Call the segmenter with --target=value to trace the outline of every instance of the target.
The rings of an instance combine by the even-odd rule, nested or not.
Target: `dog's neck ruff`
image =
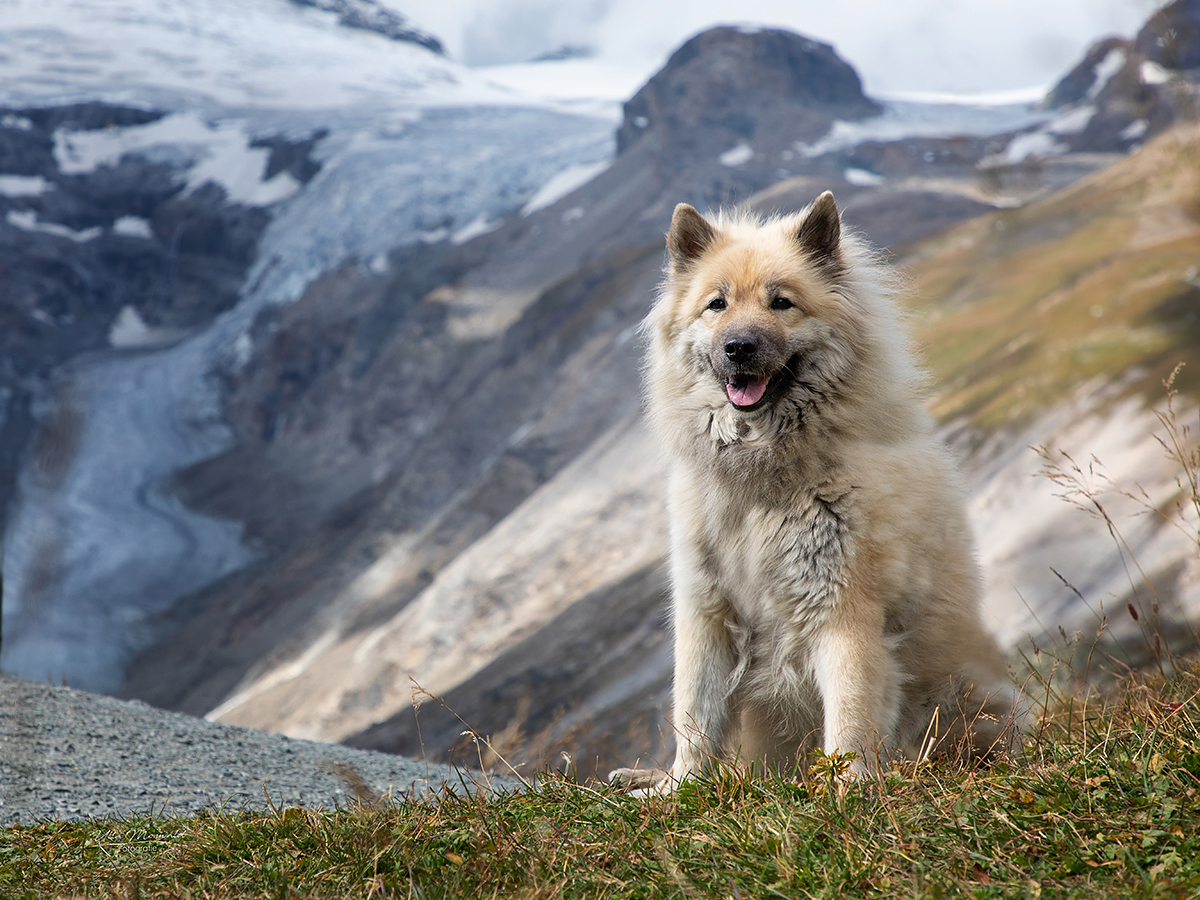
[[[684,454],[704,468],[714,467],[739,477],[762,477],[774,468],[796,459],[796,444],[805,440],[805,425],[799,403],[786,398],[750,413],[741,412],[731,404],[708,410],[696,424],[700,427],[690,431],[688,452]]]

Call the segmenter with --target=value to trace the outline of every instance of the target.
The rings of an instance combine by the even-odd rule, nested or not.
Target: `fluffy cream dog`
[[[1018,698],[997,645],[981,624],[977,567],[957,477],[922,405],[922,379],[912,363],[886,271],[853,235],[843,235],[834,198],[828,191],[800,215],[763,221],[741,214],[708,221],[687,204],[677,206],[667,238],[669,271],[646,324],[651,342],[648,370],[649,416],[672,458],[669,493],[675,646],[674,701],[677,758],[665,778],[659,770],[616,770],[614,779],[669,791],[715,756],[787,766],[819,745],[827,753],[855,753],[852,774],[872,772],[893,749],[919,753],[952,746],[983,753],[1009,748],[1015,737],[1014,710]]]

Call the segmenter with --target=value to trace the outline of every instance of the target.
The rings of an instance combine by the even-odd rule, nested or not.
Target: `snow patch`
[[[57,223],[39,222],[37,211],[25,211],[9,210],[6,215],[6,220],[10,225],[25,231],[43,233],[65,238],[76,243],[84,243],[99,237],[104,231],[101,227],[95,226],[79,231]]]
[[[126,215],[115,220],[112,227],[113,233],[118,235],[137,238],[152,239],[153,235],[151,224],[147,219],[138,216]]]
[[[847,168],[843,173],[843,177],[848,183],[858,186],[876,186],[881,184],[885,181],[884,177],[868,170],[857,168]]]
[[[230,202],[254,206],[271,205],[294,194],[301,185],[288,172],[280,172],[267,182],[262,179],[271,152],[266,147],[249,147],[250,139],[239,121],[208,122],[194,111],[171,115],[144,125],[88,131],[71,131],[60,128],[55,133],[54,157],[64,175],[93,173],[98,167],[116,165],[124,155],[134,154],[153,159],[171,150],[183,152],[192,161],[186,176],[188,194],[210,181],[224,189]]]
[[[987,136],[1015,131],[1043,123],[1051,117],[1049,113],[1036,109],[1033,102],[995,103],[987,96],[968,97],[952,95],[953,103],[943,95],[936,95],[936,99],[892,99],[884,101],[884,111],[880,115],[854,122],[835,121],[827,134],[811,144],[797,142],[794,149],[804,157],[811,158],[847,149],[866,141],[891,141],[923,137],[947,137],[961,135]]]
[[[1055,140],[1053,135],[1045,131],[1036,131],[1016,136],[1008,145],[1002,155],[1003,161],[1011,165],[1034,159],[1041,159],[1064,154],[1069,150],[1068,146]]]
[[[50,190],[54,189],[55,185],[39,175],[35,176],[13,175],[0,175],[0,195],[8,196],[13,198],[20,197],[39,196]]]
[[[231,363],[235,372],[241,372],[251,360],[253,356],[254,344],[249,332],[243,332],[237,337],[232,346]]]
[[[1096,106],[1084,105],[1057,116],[1034,130],[1016,135],[1002,153],[987,157],[980,162],[983,168],[996,165],[1013,165],[1032,160],[1043,159],[1064,154],[1070,151],[1070,146],[1058,140],[1056,136],[1076,134],[1083,132],[1096,113]]]
[[[1143,136],[1148,130],[1148,122],[1144,119],[1137,119],[1126,126],[1118,135],[1119,139],[1125,141],[1133,141]]]
[[[754,155],[754,151],[749,145],[744,142],[740,142],[739,144],[719,155],[719,160],[721,164],[727,167],[738,167],[748,162]]]
[[[1126,50],[1114,48],[1106,55],[1104,59],[1093,67],[1094,80],[1087,92],[1086,98],[1090,100],[1094,99],[1102,92],[1109,82],[1125,65],[1127,58]]]
[[[137,349],[160,346],[177,338],[180,333],[174,330],[154,328],[148,325],[133,306],[126,304],[121,310],[109,329],[108,339],[111,347],[118,349]]]
[[[873,94],[874,99],[894,103],[910,103],[922,105],[944,105],[975,108],[998,108],[1018,106],[1032,106],[1041,102],[1049,91],[1050,85],[1036,85],[1031,87],[966,93],[943,91],[896,91]]]
[[[1062,135],[1069,134],[1077,134],[1083,132],[1096,112],[1096,106],[1086,105],[1072,110],[1060,116],[1043,126],[1045,132]]]
[[[0,127],[10,129],[28,131],[33,128],[33,122],[29,118],[13,114],[4,114],[0,119]]]
[[[301,185],[289,172],[279,172],[269,180],[253,183],[253,173],[247,173],[249,177],[245,184],[248,190],[244,193],[237,189],[231,190],[227,183],[226,188],[231,200],[253,206],[268,206],[289,198],[300,189]]]
[[[552,205],[592,180],[610,166],[608,160],[596,163],[572,165],[555,175],[539,189],[520,211],[523,216],[527,216],[534,212]]]
[[[1144,84],[1155,85],[1166,83],[1171,79],[1170,73],[1163,67],[1155,62],[1147,60],[1141,63],[1139,71],[1140,79]]]
[[[488,221],[488,216],[486,212],[479,214],[467,225],[453,234],[450,241],[456,245],[461,245],[475,238],[491,232],[502,226],[503,220]]]

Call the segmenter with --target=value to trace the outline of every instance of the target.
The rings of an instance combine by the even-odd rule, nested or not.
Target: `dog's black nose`
[[[736,363],[742,363],[750,361],[757,352],[758,344],[753,338],[745,337],[736,337],[727,341],[724,346],[724,352],[729,359]]]

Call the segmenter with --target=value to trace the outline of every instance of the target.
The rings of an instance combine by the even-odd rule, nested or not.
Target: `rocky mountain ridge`
[[[441,42],[434,36],[415,26],[404,17],[391,9],[371,0],[290,0],[298,6],[314,8],[335,14],[340,25],[375,32],[393,40],[412,43],[440,54],[444,52]]]

